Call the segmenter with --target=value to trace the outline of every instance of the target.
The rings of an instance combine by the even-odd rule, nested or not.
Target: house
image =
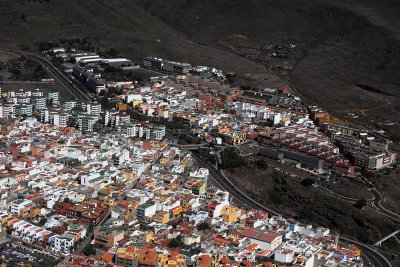
[[[103,226],[96,229],[95,228],[94,235],[94,243],[97,244],[101,244],[109,248],[115,246],[118,242],[124,238],[124,231],[122,230],[118,230],[112,229],[108,227]]]
[[[54,248],[60,252],[69,253],[74,244],[74,236],[72,236],[68,234],[65,234],[61,235],[56,235],[54,238]]]
[[[30,209],[34,206],[34,203],[30,200],[21,199],[17,199],[17,200],[12,201],[10,206],[11,210],[11,213],[16,214],[22,217],[28,217]]]
[[[248,228],[241,232],[241,236],[244,237],[248,238],[251,242],[258,244],[258,246],[262,249],[268,249],[272,251],[276,249],[277,247],[281,245],[282,241],[282,237],[281,234],[275,232],[269,231],[265,231],[255,228]]]
[[[221,213],[223,221],[226,222],[231,223],[236,221],[242,213],[242,210],[236,207],[229,205],[227,205],[222,207]]]
[[[166,211],[161,210],[157,210],[155,214],[154,221],[159,223],[166,224],[169,222],[170,217],[170,213]]]

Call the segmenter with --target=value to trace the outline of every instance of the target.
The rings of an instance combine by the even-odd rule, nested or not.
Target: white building
[[[33,205],[33,202],[30,200],[21,199],[17,199],[17,200],[12,201],[10,206],[11,210],[11,213],[20,215],[21,211],[27,207]]]

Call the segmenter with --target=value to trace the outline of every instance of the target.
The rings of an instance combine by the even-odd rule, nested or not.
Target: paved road
[[[362,243],[349,239],[342,237],[340,237],[340,241],[341,243],[350,244],[355,244],[361,248],[362,250],[363,255],[368,258],[372,266],[379,267],[390,267],[392,266],[388,260],[382,255],[374,249]]]
[[[38,62],[45,67],[45,69],[53,75],[55,79],[61,83],[70,93],[78,99],[81,100],[90,100],[90,98],[86,95],[79,89],[66,77],[48,60],[46,58],[30,53],[22,51],[7,49],[1,49],[0,47],[0,51],[9,52],[21,55],[25,55]]]
[[[371,188],[370,191],[374,194],[375,198],[374,200],[368,201],[367,202],[367,206],[368,206],[376,210],[387,217],[388,217],[398,222],[400,222],[400,217],[399,215],[389,211],[382,206],[381,203],[382,202],[384,198],[383,197],[375,188]]]
[[[228,181],[223,176],[219,170],[218,170],[211,164],[203,158],[202,158],[198,152],[194,151],[193,150],[192,154],[199,164],[204,167],[208,169],[210,173],[213,180],[214,180],[222,187],[227,191],[237,200],[243,204],[250,208],[259,209],[263,210],[268,211],[268,213],[274,216],[278,216],[281,215],[274,211],[269,209],[258,203],[254,201]]]
[[[240,190],[233,185],[222,175],[220,171],[216,169],[213,165],[208,162],[198,153],[192,152],[193,157],[195,158],[200,165],[208,169],[209,169],[212,179],[218,183],[223,189],[227,191],[237,200],[249,207],[263,210],[268,212],[272,215],[279,215],[279,214],[267,208],[250,198],[246,195]],[[340,237],[340,242],[347,244],[355,244],[359,246],[362,250],[363,256],[367,257],[373,266],[378,267],[391,267],[390,262],[382,255],[374,249],[366,245],[354,240],[348,239],[344,237]]]

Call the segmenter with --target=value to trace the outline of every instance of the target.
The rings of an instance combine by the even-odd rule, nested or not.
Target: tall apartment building
[[[0,103],[0,118],[6,118],[13,117],[14,113],[13,115],[14,108],[13,110],[13,104],[4,103]]]
[[[53,124],[59,127],[60,128],[66,128],[68,123],[69,114],[67,113],[57,113],[53,115]]]
[[[33,105],[35,110],[38,111],[39,111],[45,108],[46,106],[46,97],[40,96],[36,97],[32,97],[32,103]]]
[[[13,106],[13,112],[15,117],[24,116],[31,117],[33,113],[33,105],[31,104],[18,104]]]
[[[65,110],[67,112],[71,111],[77,104],[77,102],[75,101],[66,101],[62,103],[62,107],[64,111]]]
[[[44,95],[43,91],[40,90],[40,89],[36,89],[32,91],[26,91],[26,94],[28,94],[28,96],[38,97],[42,97]]]
[[[47,95],[46,93],[47,100],[51,101],[52,99],[53,103],[60,101],[59,100],[59,92],[47,92]]]
[[[94,126],[98,121],[98,117],[94,115],[89,115],[85,116],[79,120],[79,129],[81,129],[81,131],[85,133],[88,132],[93,132],[94,130]]]
[[[166,127],[163,125],[151,125],[147,127],[146,132],[146,139],[159,141],[164,138],[166,130]]]
[[[91,115],[95,115],[99,116],[101,112],[101,104],[100,104],[95,101],[95,102],[87,104],[86,107],[87,113]]]

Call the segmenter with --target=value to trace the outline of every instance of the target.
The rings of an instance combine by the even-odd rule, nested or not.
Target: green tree
[[[46,218],[42,218],[39,222],[38,224],[39,226],[43,226],[47,221],[47,219]]]
[[[357,201],[354,205],[356,208],[361,209],[367,204],[367,201],[365,199],[361,199]]]
[[[301,183],[303,186],[312,186],[314,184],[315,180],[310,178],[305,178],[307,179],[303,179]]]
[[[234,168],[239,167],[245,164],[245,163],[242,157],[236,152],[234,148],[228,148],[224,150],[221,156],[222,166],[225,169],[230,168]]]
[[[96,249],[92,246],[94,245],[89,244],[85,249],[83,253],[84,255],[89,256],[96,254]]]
[[[266,160],[261,159],[258,159],[256,162],[256,164],[259,168],[264,169],[268,168],[267,167],[267,165],[265,161]]]
[[[197,230],[202,231],[210,229],[210,227],[208,223],[204,222],[203,222],[198,225],[197,226]]]
[[[168,243],[168,247],[171,248],[179,247],[183,247],[184,244],[180,238],[174,238]]]

